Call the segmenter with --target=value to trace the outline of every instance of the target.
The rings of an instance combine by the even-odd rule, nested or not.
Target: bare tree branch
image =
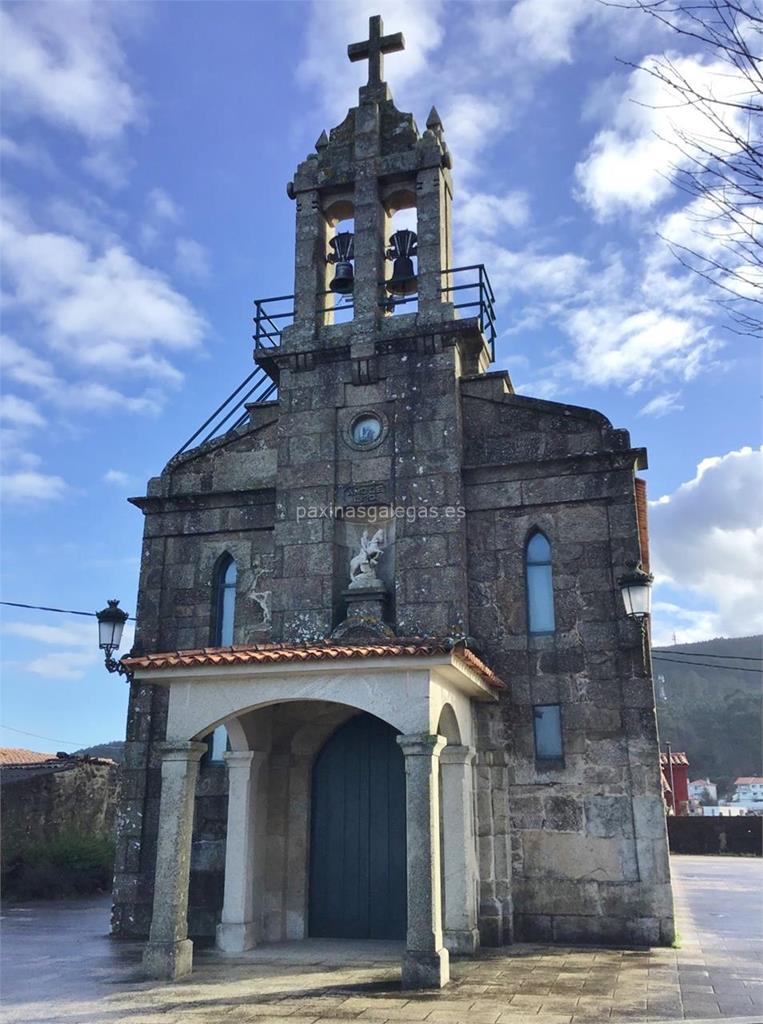
[[[677,158],[669,175],[674,185],[695,200],[689,209],[696,224],[696,245],[663,238],[679,263],[719,289],[719,302],[728,315],[730,329],[742,335],[763,336],[763,253],[763,6],[759,0],[601,0],[603,5],[636,11],[652,18],[678,36],[700,45],[710,64],[728,66],[728,73],[715,70],[714,77],[691,81],[673,58],[666,54],[642,65],[620,62],[647,73],[664,87],[669,98],[664,105],[638,104],[653,109],[682,112],[691,109],[697,125],[687,129],[669,118],[670,132],[656,136],[676,147]]]

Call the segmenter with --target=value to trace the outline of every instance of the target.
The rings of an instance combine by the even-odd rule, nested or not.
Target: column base
[[[170,981],[179,979],[191,973],[193,957],[193,944],[191,940],[186,939],[176,942],[170,942],[166,943],[149,941],[144,950],[142,964],[144,973],[151,978]]]
[[[402,962],[402,986],[403,990],[431,988],[441,988],[448,984],[450,979],[448,950],[444,948],[434,952],[405,951]]]
[[[479,931],[476,929],[445,929],[443,937],[444,944],[450,955],[470,956],[474,955],[480,943]]]
[[[222,922],[217,925],[216,932],[216,947],[225,952],[235,953],[244,951],[255,947],[256,943],[255,927],[253,922],[241,923],[228,923]]]

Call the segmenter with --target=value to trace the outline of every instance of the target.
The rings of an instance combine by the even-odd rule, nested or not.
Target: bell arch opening
[[[338,197],[323,209],[328,228],[328,247],[326,255],[327,267],[325,292],[318,296],[318,304],[323,313],[323,324],[328,325],[349,322],[354,319],[355,247],[355,209],[352,200],[346,197]]]
[[[408,190],[398,190],[387,197],[384,203],[387,221],[386,259],[392,270],[385,275],[386,311],[392,315],[418,312],[417,210],[415,193]]]

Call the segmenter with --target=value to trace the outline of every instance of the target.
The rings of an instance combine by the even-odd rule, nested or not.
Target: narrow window
[[[228,735],[225,726],[219,726],[207,737],[208,749],[208,756],[210,761],[222,761],[224,753],[228,747]]]
[[[235,562],[229,554],[225,554],[218,562],[215,573],[214,600],[214,627],[212,633],[212,643],[216,646],[228,646],[233,645],[237,571]],[[216,762],[222,760],[223,754],[228,748],[228,735],[225,726],[219,726],[206,737],[208,750],[202,761]]]
[[[535,754],[537,760],[562,760],[563,752],[560,705],[538,705],[533,707],[533,714]]]
[[[221,646],[229,646],[233,644],[233,636],[235,612],[237,571],[235,562],[229,555],[218,567],[217,582],[217,603],[216,626],[214,644]]]
[[[527,544],[526,558],[527,596],[529,630],[530,634],[551,633],[555,628],[551,554],[551,545],[543,533],[537,532],[532,535]]]

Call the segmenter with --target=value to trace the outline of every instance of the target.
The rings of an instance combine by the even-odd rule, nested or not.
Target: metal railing
[[[174,455],[173,460],[192,448],[202,445],[216,437],[235,431],[246,423],[249,415],[245,405],[265,402],[275,393],[277,386],[262,368],[256,367],[218,407]]]
[[[293,294],[255,300],[254,332],[255,352],[279,347],[283,329],[294,322],[294,300],[295,296]],[[288,308],[282,308],[284,303],[288,303]],[[285,319],[287,323],[281,324]]]
[[[484,265],[477,264],[445,269],[440,273],[450,281],[441,288],[441,293],[451,301],[456,311],[467,310],[478,318],[480,328],[490,347],[491,359],[495,358],[496,321],[495,296]],[[282,329],[294,322],[294,294],[255,300],[255,353],[279,347]],[[353,302],[346,297],[331,306],[325,300],[334,293],[327,291],[317,294],[323,302],[322,313],[353,311]],[[418,294],[399,297],[391,295],[380,302],[381,306],[391,310],[418,302]],[[470,275],[470,279],[464,280],[465,275]]]
[[[248,416],[245,405],[269,401],[277,389],[277,385],[262,366],[257,366],[218,407],[174,455],[173,459],[183,454],[191,448],[238,429],[246,423]],[[480,329],[490,347],[491,359],[495,358],[496,321],[495,297],[484,264],[444,269],[441,273],[448,281],[440,290],[451,301],[455,311],[468,311],[478,319]],[[282,330],[294,322],[294,294],[255,300],[254,332],[255,352],[262,354],[280,347]],[[324,311],[352,311],[352,303],[345,299],[330,308],[324,300],[333,293],[327,291],[319,295],[324,301]],[[382,305],[396,307],[418,302],[418,295],[413,295],[383,300]],[[464,280],[464,275],[470,275],[470,279]]]
[[[484,265],[479,264],[442,270],[443,276],[451,276],[477,272],[477,280],[447,284],[440,290],[444,295],[460,298],[457,294],[477,290],[476,297],[464,297],[463,301],[453,301],[453,310],[471,310],[473,315],[478,317],[480,329],[490,347],[491,361],[495,359],[496,320],[495,307],[495,296]]]

